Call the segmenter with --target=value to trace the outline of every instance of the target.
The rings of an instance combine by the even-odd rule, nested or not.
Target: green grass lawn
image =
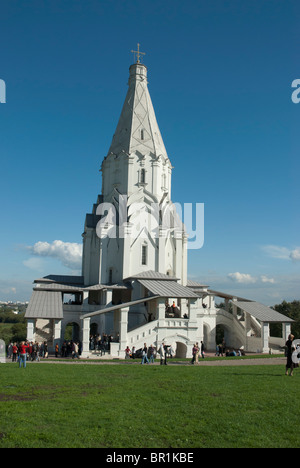
[[[20,369],[14,364],[0,364],[0,447],[66,447],[153,448],[252,447],[300,447],[300,437],[298,427],[300,416],[299,393],[300,369],[293,378],[284,376],[284,366],[207,367],[177,366],[104,365],[60,364],[29,364],[26,369]]]

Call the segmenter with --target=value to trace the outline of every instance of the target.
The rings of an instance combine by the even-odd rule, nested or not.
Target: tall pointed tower
[[[139,62],[139,55],[137,62],[130,67],[129,74],[128,90],[115,133],[107,155],[102,163],[102,192],[93,208],[93,212],[87,215],[83,237],[83,276],[86,285],[120,283],[126,279],[150,270],[159,273],[177,278],[185,286],[187,279],[187,239],[184,228],[171,201],[171,181],[172,167],[163,142],[148,89],[147,74],[147,67]],[[109,206],[113,208],[108,215]]]

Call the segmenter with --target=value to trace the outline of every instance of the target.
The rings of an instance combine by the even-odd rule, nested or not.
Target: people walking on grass
[[[160,365],[167,365],[167,347],[163,341],[159,348],[160,360]]]
[[[193,364],[194,365],[196,361],[196,358],[199,354],[199,348],[196,342],[196,345],[195,343],[192,349],[192,360],[191,364]]]
[[[72,359],[76,359],[75,358],[79,359],[79,357],[78,350],[79,352],[78,343],[76,342],[74,342],[72,348]]]
[[[12,357],[12,353],[13,343],[10,342],[8,346],[7,353],[8,360],[9,359],[13,358]]]
[[[27,349],[27,346],[26,346],[24,341],[23,340],[20,344],[19,349],[19,368],[21,368],[23,363],[23,367],[26,368]]]
[[[223,338],[222,343],[222,350],[221,354],[222,356],[226,354],[226,343],[225,338]]]
[[[17,362],[18,352],[18,350],[17,343],[14,343],[12,349],[12,362]]]
[[[142,360],[141,364],[143,365],[145,362],[145,360],[147,364],[149,364],[148,355],[148,349],[146,343],[144,343],[144,347],[142,351]]]
[[[125,350],[125,359],[130,359],[131,355],[131,351],[128,345]]]
[[[196,350],[195,361],[197,365],[199,362],[199,357],[200,349],[199,344],[200,343],[196,342]]]
[[[205,357],[205,346],[202,340],[201,343],[201,355],[203,360]]]
[[[286,343],[286,353],[287,357],[286,370],[286,375],[288,375],[293,376],[293,372],[295,367],[298,367],[298,364],[295,364],[292,358],[294,350],[295,352],[295,348],[293,345],[294,337],[295,336],[291,334],[288,336],[288,340]]]
[[[154,357],[155,349],[151,343],[151,346],[149,348],[149,353],[150,357],[149,361],[150,363],[154,363]]]

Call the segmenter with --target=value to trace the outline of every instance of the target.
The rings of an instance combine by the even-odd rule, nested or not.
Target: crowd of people
[[[138,350],[133,346],[131,350],[128,345],[125,350],[125,359],[136,359],[141,358],[141,364],[149,364],[153,363],[158,354],[160,357],[160,365],[167,365],[167,358],[172,358],[176,355],[171,345],[167,345],[163,342],[158,349],[152,345],[148,347],[146,343],[144,343],[144,347]]]
[[[110,351],[110,343],[113,342],[119,342],[119,333],[115,338],[113,335],[109,335],[104,333],[102,335],[100,334],[90,335],[90,342],[89,347],[91,351],[99,351],[101,355],[101,356],[106,354],[105,353]]]
[[[21,341],[20,343],[14,342],[9,343],[7,350],[7,358],[12,360],[12,362],[19,362],[19,367],[26,367],[26,363],[28,360],[35,361],[40,361],[41,359],[48,358],[48,347],[47,342],[38,343],[38,342]]]
[[[41,343],[35,342],[23,341],[19,343],[9,343],[7,350],[7,358],[12,360],[12,362],[18,362],[20,367],[26,368],[26,361],[39,361],[42,359],[47,359],[49,355],[48,350],[48,345],[46,341]],[[160,357],[160,365],[167,365],[167,359],[176,356],[173,347],[162,342],[158,348],[154,347],[152,343],[149,347],[144,342],[144,348],[137,350],[133,346],[131,350],[128,345],[125,351],[125,359],[141,359],[141,365],[154,363],[155,358]],[[72,340],[68,341],[64,341],[60,349],[57,343],[55,347],[55,358],[60,356],[64,358],[72,357],[74,359],[80,356],[82,348],[81,342]],[[90,348],[99,350],[102,354],[109,350],[110,344],[113,340],[113,336],[104,335],[91,335],[90,340]],[[297,348],[293,347],[294,336],[290,335],[285,347],[287,359],[286,370],[286,374],[293,375],[293,370],[300,366],[293,361],[293,354]],[[217,346],[215,356],[241,356],[246,354],[241,350],[227,350],[225,340],[223,340],[221,344]],[[200,344],[197,341],[192,348],[192,359],[191,364],[198,364],[200,355],[202,359],[205,359],[205,346],[202,340]],[[298,356],[300,361],[300,348],[298,344],[299,353]]]
[[[48,346],[47,342],[45,341],[41,343],[25,341],[18,342],[12,342],[8,344],[7,351],[7,358],[10,359],[14,362],[19,363],[19,367],[26,367],[26,362],[29,361],[33,362],[35,361],[39,361],[42,359],[46,359],[49,357]],[[55,357],[57,358],[61,356],[65,358],[72,357],[73,359],[78,358],[81,353],[81,343],[76,341],[70,340],[72,341],[64,341],[60,349],[57,343],[55,349]]]

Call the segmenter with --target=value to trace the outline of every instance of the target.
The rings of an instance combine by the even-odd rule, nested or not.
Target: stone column
[[[198,298],[190,298],[189,301],[189,321],[192,322],[196,322],[197,318],[198,302]]]
[[[89,357],[90,352],[89,348],[90,338],[90,317],[83,319],[82,338],[82,352],[81,357],[84,358]]]
[[[158,311],[158,319],[161,323],[160,326],[164,326],[165,318],[166,304],[165,306],[166,299],[164,298],[160,298],[158,299],[157,299],[156,303]]]
[[[35,341],[35,319],[29,319],[27,322],[27,340],[31,342],[31,341]]]
[[[291,323],[283,323],[282,326],[283,331],[282,335],[284,340],[284,345],[288,339],[288,337],[291,333]]]
[[[53,340],[54,350],[55,352],[55,347],[57,343],[60,349],[61,343],[61,326],[62,320],[54,320],[54,333]]]
[[[128,323],[128,319],[129,307],[124,307],[126,308],[121,309],[120,314],[119,330],[120,336],[120,341],[119,339],[120,347],[120,352],[124,351],[128,343],[127,342]]]
[[[269,323],[267,322],[262,322],[261,325],[261,330],[262,352],[264,353],[268,353],[269,351],[269,337],[270,333],[269,328]]]

